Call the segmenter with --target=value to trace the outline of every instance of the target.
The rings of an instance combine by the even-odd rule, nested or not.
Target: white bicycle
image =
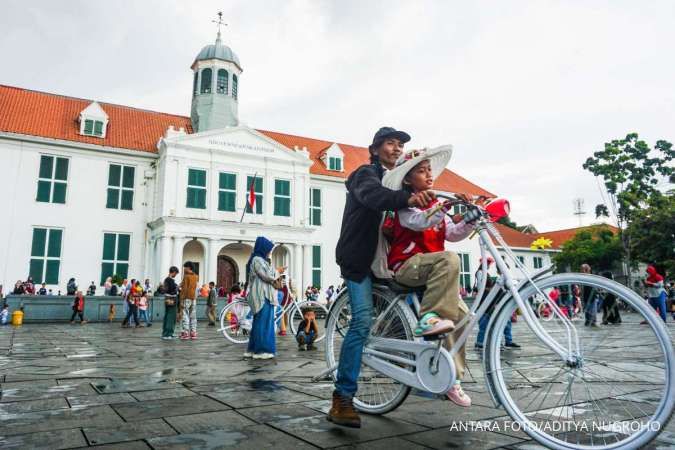
[[[238,344],[248,343],[251,328],[252,328],[253,317],[252,312],[250,307],[245,299],[240,299],[226,305],[221,311],[219,317],[220,327],[218,331],[222,332],[223,336],[231,342]],[[326,306],[317,301],[309,300],[298,301],[294,297],[287,304],[275,312],[275,328],[279,329],[284,316],[289,318],[290,331],[294,335],[297,333],[298,327],[303,318],[303,312],[309,310],[314,311],[316,315],[319,331],[318,336],[315,337],[314,342],[319,342],[325,338],[325,328],[320,324],[324,324],[328,313]]]
[[[373,282],[373,330],[364,349],[358,390],[353,402],[362,413],[381,414],[394,410],[404,401],[412,388],[442,395],[453,385],[456,375],[453,357],[466,342],[471,330],[482,315],[493,305],[483,352],[483,370],[488,391],[497,407],[502,407],[527,434],[547,448],[564,449],[638,449],[654,439],[670,418],[675,406],[675,387],[673,383],[675,360],[671,339],[662,321],[642,298],[625,286],[603,277],[577,273],[550,275],[551,266],[530,274],[509,249],[492,222],[499,217],[499,207],[467,205],[465,220],[476,222],[483,264],[482,273],[487,273],[487,253],[493,257],[501,274],[494,287],[481,302],[475,301],[466,317],[456,325],[456,345],[448,351],[441,346],[442,340],[426,341],[413,335],[420,308],[419,291],[395,283]],[[624,315],[621,326],[595,328],[580,326],[580,321],[572,322],[549,297],[551,289],[574,284],[591,296],[612,294],[632,307],[635,312]],[[335,378],[343,340],[348,331],[351,312],[348,290],[343,290],[331,310],[327,321],[326,360],[328,369],[314,379],[330,375]],[[514,339],[524,347],[521,351],[500,351],[505,326],[517,308],[526,324],[513,327]],[[537,318],[532,306],[546,301],[557,320],[544,321]],[[507,267],[505,258],[525,276],[517,285]],[[487,276],[483,278],[477,298],[483,298]],[[502,247],[505,257],[496,248],[493,239]],[[501,206],[508,214],[508,202]]]

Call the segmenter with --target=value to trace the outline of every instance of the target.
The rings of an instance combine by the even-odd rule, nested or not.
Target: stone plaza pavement
[[[322,343],[317,352],[299,352],[291,337],[278,338],[278,359],[268,361],[243,361],[243,347],[230,344],[213,328],[200,327],[201,337],[196,341],[160,341],[160,323],[150,328],[121,329],[119,324],[98,323],[85,325],[53,324],[31,324],[16,328],[9,326],[0,328],[0,448],[53,449],[88,447],[118,449],[163,449],[260,448],[293,449],[330,447],[376,449],[465,448],[476,450],[497,448],[540,449],[523,432],[451,431],[452,422],[500,418],[506,415],[502,409],[495,409],[485,390],[478,353],[468,350],[470,373],[463,384],[475,403],[472,408],[464,409],[428,395],[413,393],[398,410],[384,416],[364,416],[361,430],[337,427],[324,420],[332,390],[330,382],[312,383],[310,378],[325,368]],[[675,448],[675,428],[672,422],[649,448]]]

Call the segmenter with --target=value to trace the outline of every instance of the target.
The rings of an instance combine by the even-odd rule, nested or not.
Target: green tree
[[[664,140],[657,141],[653,149],[644,141],[640,140],[637,133],[631,133],[624,138],[605,143],[604,149],[595,153],[583,163],[583,168],[603,179],[609,198],[609,205],[617,219],[621,242],[625,253],[627,266],[631,267],[631,252],[634,247],[630,241],[630,233],[624,232],[638,214],[652,202],[663,195],[657,188],[659,181],[664,177],[672,180],[674,171],[670,164],[675,157],[675,151],[670,143]],[[609,210],[606,204],[596,206],[596,217],[609,216]]]
[[[621,260],[622,252],[622,245],[618,236],[613,233],[611,229],[602,225],[589,227],[577,232],[573,238],[569,240],[563,245],[561,253],[556,254],[553,258],[558,271],[563,271],[568,268],[573,271],[579,271],[582,264],[586,263],[590,265],[594,271],[611,270],[615,268]]]
[[[627,231],[630,237],[631,252],[636,259],[642,262],[655,264],[661,273],[670,274],[675,273],[675,195],[665,195],[663,196],[655,196],[650,203],[649,207],[636,213]]]
[[[513,229],[520,231],[518,226],[515,222],[511,220],[509,216],[505,216],[500,219],[499,219],[497,223],[499,223]]]

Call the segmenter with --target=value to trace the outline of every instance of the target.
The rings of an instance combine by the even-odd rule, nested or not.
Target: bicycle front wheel
[[[675,363],[672,343],[664,324],[647,303],[632,291],[613,281],[598,276],[574,273],[557,275],[535,282],[545,296],[555,287],[579,285],[586,308],[586,323],[556,320],[538,322],[548,335],[564,348],[569,348],[565,323],[574,328],[579,337],[581,354],[578,364],[569,364],[545,345],[526,323],[512,324],[513,341],[521,345],[523,350],[500,350],[504,329],[517,305],[513,298],[501,307],[488,333],[486,371],[497,396],[517,426],[547,448],[562,449],[634,449],[642,447],[655,438],[668,421],[675,405]],[[600,301],[616,306],[620,300],[630,305],[632,312],[619,314],[617,307],[602,320],[609,325],[598,326],[597,306]],[[520,293],[525,303],[541,296],[531,284]]]
[[[326,333],[325,328],[325,319],[328,314],[328,308],[317,301],[303,301],[298,303],[293,307],[292,307],[289,315],[290,317],[290,322],[291,330],[294,336],[296,335],[300,324],[304,319],[303,315],[306,310],[314,311],[316,316],[318,329],[318,335],[314,340],[315,344],[321,341],[325,338]]]
[[[231,342],[237,344],[241,344],[248,343],[250,331],[252,326],[252,316],[250,307],[246,301],[241,300],[230,303],[221,311],[220,318],[220,330],[224,337]]]
[[[373,414],[383,414],[393,410],[399,406],[409,394],[411,388],[392,379],[372,369],[362,363],[358,380],[358,390],[353,400],[356,408],[364,413]],[[373,323],[376,324],[371,331],[371,336],[407,340],[414,340],[413,331],[410,323],[412,314],[410,310],[397,305],[389,310],[386,317],[381,317],[395,298],[392,293],[374,286],[373,291]],[[348,332],[352,316],[348,292],[345,288],[333,305],[327,322],[325,352],[328,366],[337,368],[344,339]],[[337,371],[333,371],[332,375],[335,380]]]

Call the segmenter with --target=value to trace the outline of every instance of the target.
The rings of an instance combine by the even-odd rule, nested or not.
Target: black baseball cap
[[[405,143],[411,140],[411,136],[405,132],[397,130],[392,127],[381,127],[375,134],[373,138],[373,144],[380,143],[388,138],[394,138],[399,140],[400,142]]]

